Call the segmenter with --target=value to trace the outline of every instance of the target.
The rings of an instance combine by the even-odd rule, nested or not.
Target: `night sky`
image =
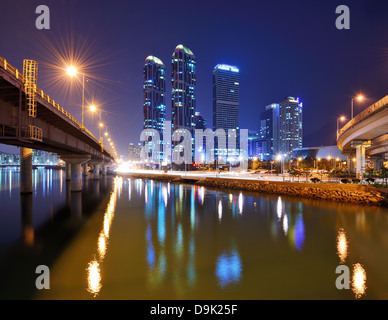
[[[203,114],[211,127],[212,121],[212,70],[217,63],[236,65],[240,70],[240,125],[242,129],[258,130],[260,114],[268,104],[281,101],[286,96],[299,97],[304,104],[304,147],[335,144],[336,119],[341,115],[350,116],[351,98],[362,92],[367,99],[363,104],[355,103],[355,114],[388,94],[388,1],[366,0],[341,1],[327,0],[234,0],[181,1],[171,0],[160,1],[98,0],[69,1],[53,0],[0,0],[0,55],[22,71],[23,59],[33,59],[39,62],[38,86],[50,95],[64,108],[81,120],[81,86],[64,74],[65,63],[71,55],[77,59],[88,77],[87,88],[87,104],[95,104],[102,109],[102,119],[114,139],[119,155],[127,156],[128,143],[139,141],[143,118],[142,107],[143,100],[142,85],[144,59],[153,54],[165,63],[167,74],[167,120],[171,119],[170,89],[171,56],[177,44],[183,44],[195,53],[197,64],[197,110]],[[50,8],[50,30],[39,30],[35,28],[36,7],[43,4]],[[335,12],[338,5],[348,5],[350,9],[350,30],[339,30],[334,26],[338,16]],[[97,119],[88,112],[85,117],[85,125],[98,136]],[[0,151],[7,151],[7,147],[0,144]]]

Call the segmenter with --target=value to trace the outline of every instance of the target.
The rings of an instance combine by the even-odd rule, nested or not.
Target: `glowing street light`
[[[360,102],[364,100],[364,97],[362,95],[358,95],[357,97],[352,98],[351,103],[351,119],[353,119],[353,103],[355,99]]]
[[[68,68],[67,66],[67,70],[66,68],[68,74],[70,74],[68,75],[72,77],[75,76],[77,73],[77,69],[75,67],[71,66],[69,66]]]
[[[84,110],[85,92],[85,75],[86,74],[82,73],[82,80],[83,78],[82,85],[82,117],[81,126],[81,130],[84,130]],[[68,66],[66,69],[67,73],[70,77],[75,77],[78,72],[76,67],[72,66]]]
[[[339,132],[339,121],[341,121],[341,122],[346,120],[346,117],[344,116],[340,116],[342,117],[337,118],[337,138],[338,140]]]

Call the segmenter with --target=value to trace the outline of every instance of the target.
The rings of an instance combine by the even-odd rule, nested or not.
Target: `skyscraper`
[[[143,129],[156,129],[162,136],[163,125],[165,118],[166,109],[165,100],[165,67],[162,61],[156,57],[152,56],[148,56],[145,61],[144,69],[143,98],[144,96],[143,103],[144,118]]]
[[[227,132],[228,129],[239,129],[239,69],[236,67],[223,64],[218,64],[213,71],[213,130],[223,129]]]
[[[144,74],[143,91],[143,113],[144,117],[143,128],[146,136],[150,137],[154,135],[153,129],[158,131],[160,139],[159,141],[160,147],[160,154],[157,155],[157,159],[161,161],[162,155],[163,125],[164,125],[166,109],[165,100],[165,67],[162,61],[156,57],[152,56],[148,56],[145,61],[144,69],[143,76]]]
[[[213,71],[213,130],[223,129],[227,135],[229,130],[234,130],[238,138],[239,126],[239,69],[234,66],[223,64],[217,64]],[[228,155],[232,154],[236,155],[238,154],[237,150],[239,146],[238,140],[236,143],[236,148],[233,152],[227,142],[227,149],[229,150]],[[227,156],[226,151],[217,150],[215,154]]]
[[[182,45],[178,45],[174,51],[172,57],[172,75],[171,73],[172,89],[171,95],[172,103],[172,131],[179,129],[188,129],[194,138],[195,122],[196,99],[195,97],[196,75],[196,63],[194,54],[190,49]]]
[[[205,130],[207,127],[207,123],[206,119],[202,116],[200,112],[195,112],[195,118],[194,116],[195,122],[195,129]]]
[[[303,104],[299,100],[299,98],[287,97],[279,103],[279,149],[280,153],[285,154],[290,154],[292,150],[298,148],[302,148],[303,144],[302,135],[302,112]]]
[[[261,113],[260,118],[260,123],[261,125],[260,130],[260,139],[262,154],[262,160],[272,160],[276,155],[279,151],[279,104],[274,103],[269,105],[265,108],[266,110]]]

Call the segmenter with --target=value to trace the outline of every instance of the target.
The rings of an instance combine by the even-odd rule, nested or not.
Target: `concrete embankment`
[[[307,183],[283,182],[266,181],[236,180],[207,178],[197,182],[197,184],[207,187],[251,191],[265,193],[291,196],[303,198],[328,200],[332,201],[385,206],[388,204],[388,194],[382,190],[368,185],[347,185],[343,184]]]
[[[232,179],[202,178],[182,177],[178,175],[158,174],[132,173],[124,175],[129,177],[181,183],[191,183],[210,188],[238,190],[279,195],[283,195],[311,199],[319,199],[339,202],[383,206],[388,206],[388,189],[377,188],[369,185],[363,185],[324,183],[306,183],[267,181],[263,181]]]

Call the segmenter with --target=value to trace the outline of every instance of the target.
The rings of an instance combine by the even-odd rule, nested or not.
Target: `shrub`
[[[316,183],[322,181],[318,178],[314,177],[315,178],[311,178],[310,181],[314,183]]]
[[[375,179],[373,178],[368,178],[364,181],[368,182],[368,184],[373,183],[374,183]]]
[[[345,178],[344,178],[340,180],[342,184],[343,183],[345,184],[349,183],[349,180]]]
[[[361,180],[356,178],[354,179],[352,179],[352,183],[355,183],[356,184],[361,182]]]

